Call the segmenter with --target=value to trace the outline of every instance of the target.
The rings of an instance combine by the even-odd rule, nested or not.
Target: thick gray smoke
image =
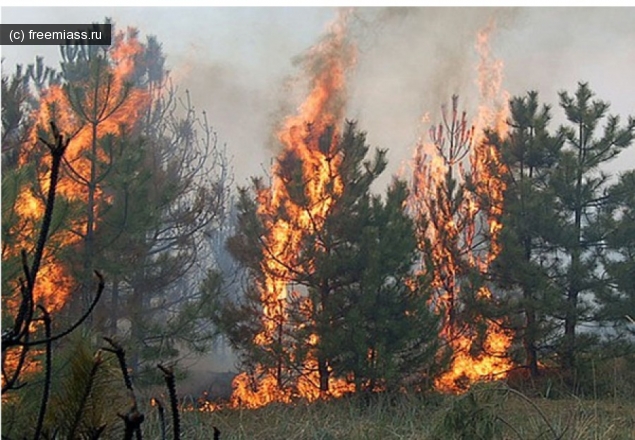
[[[382,180],[383,184],[412,157],[413,149],[420,137],[425,136],[430,125],[439,122],[441,106],[449,103],[453,94],[459,94],[461,106],[473,116],[478,103],[476,36],[480,30],[493,23],[496,30],[491,37],[496,40],[496,34],[512,24],[519,11],[515,9],[471,8],[390,8],[378,11],[359,9],[357,26],[352,32],[358,35],[360,51],[358,67],[353,79],[353,93],[350,105],[351,116],[360,120],[360,125],[368,131],[368,139],[374,145],[389,149],[390,168]]]

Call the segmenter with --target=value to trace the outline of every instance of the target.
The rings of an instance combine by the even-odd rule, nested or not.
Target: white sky
[[[476,32],[495,16],[498,28],[492,37],[492,53],[504,63],[504,86],[513,96],[531,89],[539,90],[542,101],[552,104],[557,122],[562,120],[557,103],[557,92],[564,89],[573,92],[579,81],[588,81],[599,98],[611,102],[611,112],[622,116],[635,115],[635,8],[426,8],[410,10],[357,9],[354,36],[358,42],[359,52],[356,68],[349,80],[348,118],[359,120],[359,127],[368,132],[368,141],[374,147],[388,148],[390,164],[384,182],[410,157],[418,137],[428,128],[420,123],[423,113],[437,114],[440,103],[448,101],[453,93],[458,93],[466,104],[474,104],[477,57],[474,48]],[[336,14],[335,8],[326,8],[116,7],[74,7],[2,7],[1,23],[91,23],[111,16],[119,29],[129,26],[137,27],[143,36],[153,34],[162,43],[169,67],[181,90],[191,89],[197,109],[207,111],[208,118],[233,157],[237,183],[245,184],[250,175],[260,175],[276,152],[268,142],[280,108],[292,98],[283,87],[287,77],[298,73],[291,60],[312,45]],[[2,46],[3,71],[11,74],[16,63],[28,64],[38,55],[44,55],[46,64],[56,67],[59,60],[57,46]],[[630,148],[610,167],[614,170],[635,168],[635,146]]]

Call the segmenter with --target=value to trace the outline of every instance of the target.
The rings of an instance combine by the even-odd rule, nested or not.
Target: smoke
[[[271,158],[276,156],[282,147],[276,135],[282,120],[295,113],[305,97],[311,81],[323,61],[316,54],[315,48],[328,43],[333,26],[346,26],[349,40],[356,46],[354,65],[349,74],[347,88],[346,117],[360,121],[362,129],[367,130],[369,142],[375,146],[389,149],[389,168],[380,181],[380,185],[389,181],[393,173],[411,156],[414,145],[428,127],[420,122],[423,114],[430,114],[433,123],[437,120],[442,105],[447,104],[453,94],[461,94],[463,104],[475,110],[477,105],[476,66],[478,59],[474,48],[477,32],[494,20],[498,29],[511,26],[518,13],[517,9],[469,8],[361,8],[337,12],[335,17],[323,26],[322,36],[284,62],[268,63],[269,71],[265,70],[255,76],[234,60],[223,60],[211,63],[197,53],[185,63],[194,65],[181,80],[205,106],[212,123],[219,128],[221,139],[229,139],[239,184],[244,184],[249,176],[262,174],[268,171]],[[284,47],[284,37],[268,34],[267,53],[258,55],[264,59],[278,56],[278,51]]]
[[[499,30],[512,25],[519,11],[515,9],[472,8],[389,8],[381,10],[360,10],[359,26],[355,32],[360,42],[360,53],[352,100],[349,108],[352,117],[359,120],[362,128],[368,131],[368,140],[372,145],[388,149],[389,168],[380,181],[379,186],[386,184],[397,171],[411,158],[416,144],[421,137],[425,136],[430,125],[439,122],[441,107],[448,104],[454,94],[460,95],[460,106],[474,116],[478,102],[476,36],[479,30],[492,23]]]
[[[349,12],[349,37],[357,47],[354,68],[349,78],[346,118],[359,120],[359,128],[367,131],[370,146],[389,149],[389,166],[379,183],[379,190],[412,154],[418,139],[425,135],[430,124],[438,122],[440,109],[455,93],[461,97],[460,105],[474,117],[478,97],[476,37],[478,31],[493,21],[496,29],[491,36],[492,55],[504,62],[503,85],[513,96],[538,89],[541,100],[553,106],[554,127],[563,120],[556,95],[559,90],[575,91],[578,81],[588,81],[598,98],[611,102],[610,112],[626,118],[633,110],[635,59],[635,8],[427,8],[358,8]],[[198,111],[204,111],[232,159],[238,185],[246,185],[250,176],[263,176],[270,168],[270,161],[282,147],[274,134],[284,117],[295,112],[308,86],[308,77],[297,62],[317,41],[338,12],[328,8],[173,8],[168,13],[162,8],[2,8],[3,23],[57,23],[102,21],[107,14],[113,17],[119,29],[136,25],[143,35],[154,34],[163,45],[169,67],[181,92],[188,89]],[[55,67],[57,48],[50,46],[2,46],[5,73],[13,72],[16,63],[31,63],[37,54],[47,53],[46,63]],[[635,161],[635,147],[630,147],[609,171],[630,168]],[[421,120],[425,114],[431,115],[428,123]]]
[[[183,74],[177,74],[179,81],[191,91],[198,108],[206,108],[211,123],[218,129],[221,140],[227,140],[237,174],[237,183],[245,185],[249,176],[262,175],[268,170],[270,161],[282,148],[275,134],[284,118],[294,113],[306,95],[311,80],[322,61],[315,54],[315,47],[326,43],[334,25],[347,26],[348,37],[357,49],[353,68],[348,77],[346,116],[359,121],[372,145],[389,149],[389,168],[381,182],[388,182],[392,173],[406,160],[410,158],[415,144],[427,126],[421,124],[421,117],[428,112],[433,122],[437,120],[442,105],[447,104],[453,94],[460,94],[463,104],[477,108],[476,70],[477,56],[474,48],[477,32],[493,20],[499,29],[511,25],[518,12],[514,9],[470,8],[361,8],[337,13],[330,22],[325,23],[320,37],[287,60],[269,61],[267,70],[256,73],[236,60],[226,59],[210,62],[203,54],[204,46],[172,62],[177,66],[188,66]],[[267,52],[257,54],[263,59],[279,57],[279,51],[285,49],[285,35],[276,36],[274,32],[267,34]]]
[[[475,70],[476,54],[474,50],[477,32],[493,21],[498,28],[509,25],[516,14],[514,9],[507,10],[495,9],[410,8],[403,10],[386,9],[365,24],[366,31],[371,34],[373,28],[381,28],[381,34],[375,33],[372,46],[366,42],[367,38],[360,32],[360,39],[364,56],[360,56],[358,86],[360,98],[370,92],[366,101],[372,109],[371,99],[390,99],[391,105],[386,111],[401,108],[405,111],[416,112],[433,111],[449,101],[452,94],[472,91],[475,87]]]
[[[348,10],[348,37],[356,47],[355,63],[348,78],[345,117],[358,120],[361,129],[367,131],[370,146],[388,149],[389,167],[380,180],[379,191],[410,158],[417,141],[425,136],[430,125],[439,122],[441,106],[449,103],[453,94],[460,95],[460,107],[474,117],[478,103],[476,36],[479,30],[493,23],[491,38],[492,56],[504,63],[503,88],[515,95],[538,89],[542,100],[553,107],[554,128],[564,121],[558,107],[557,91],[575,89],[578,81],[588,81],[598,97],[614,104],[610,111],[625,116],[633,111],[627,96],[635,96],[635,84],[631,80],[635,64],[635,30],[630,24],[635,17],[635,10],[619,8],[426,8],[360,8]],[[286,116],[296,113],[309,87],[310,74],[305,68],[310,49],[321,40],[339,12],[325,8],[306,10],[254,9],[235,23],[236,41],[229,39],[222,56],[211,50],[204,40],[187,56],[167,52],[172,66],[188,65],[187,72],[179,78],[180,84],[191,91],[198,108],[207,110],[209,119],[232,154],[237,184],[246,185],[250,176],[266,174],[281,147],[275,133]],[[254,36],[252,41],[246,41],[241,34],[246,27]],[[298,33],[294,26],[302,26],[307,32]],[[624,156],[635,158],[631,148]]]
[[[266,110],[281,105],[276,98],[281,95],[276,88],[261,88],[257,81],[253,81],[248,72],[238,66],[225,62],[207,62],[201,58],[187,60],[187,64],[191,67],[177,74],[177,82],[180,86],[180,92],[189,91],[192,101],[199,112],[204,110],[210,124],[217,133],[221,144],[227,144],[227,150],[233,167],[237,170],[236,183],[244,186],[250,176],[263,174],[262,164],[267,161],[268,152],[264,147],[270,137],[273,120]]]
[[[179,362],[179,368],[188,373],[179,383],[179,394],[191,396],[195,398],[202,396],[205,392],[212,399],[221,398],[228,399],[231,394],[231,383],[236,373],[238,363],[238,359],[224,340],[217,340],[209,354],[200,355],[191,353],[183,357]]]
[[[538,90],[543,102],[552,105],[553,129],[565,121],[558,104],[558,92],[562,90],[574,91],[579,81],[588,81],[598,98],[612,103],[611,113],[626,116],[633,113],[631,101],[624,96],[635,96],[635,84],[630,79],[635,71],[635,28],[630,24],[635,17],[635,10],[616,8],[388,8],[381,9],[364,8],[355,10],[350,30],[359,52],[355,73],[351,79],[348,117],[359,120],[361,128],[368,131],[370,145],[388,149],[389,167],[379,183],[381,187],[410,160],[415,145],[421,137],[426,137],[429,126],[440,121],[440,108],[449,103],[453,94],[459,94],[461,108],[468,112],[468,117],[475,116],[479,98],[476,43],[477,32],[487,26],[494,28],[490,36],[491,57],[503,63],[503,89],[514,95],[521,95],[530,90]],[[630,148],[622,157],[635,159],[635,148]],[[620,170],[620,164],[611,164],[611,171]]]

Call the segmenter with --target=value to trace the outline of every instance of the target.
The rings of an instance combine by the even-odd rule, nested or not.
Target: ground
[[[504,386],[494,384],[476,388],[471,392],[462,396],[418,395],[375,396],[365,399],[354,397],[311,404],[273,405],[256,410],[224,409],[212,412],[182,411],[183,439],[211,439],[214,425],[221,431],[221,440],[275,440],[344,439],[348,440],[375,439],[535,439],[619,440],[635,439],[635,402],[622,397],[588,400],[572,397],[553,399],[530,397]],[[157,424],[156,415],[148,413],[146,428]],[[146,438],[154,438],[150,432]]]

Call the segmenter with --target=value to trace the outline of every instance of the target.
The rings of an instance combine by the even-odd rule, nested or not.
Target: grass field
[[[192,410],[197,394],[189,398],[182,394],[173,402],[180,406],[180,439],[214,440],[213,426],[220,430],[220,440],[357,440],[365,439],[481,440],[635,440],[635,376],[632,364],[620,359],[591,364],[590,374],[580,374],[569,384],[570,377],[559,374],[557,370],[545,370],[539,378],[532,380],[521,375],[509,375],[506,382],[476,383],[463,395],[451,395],[434,393],[362,394],[311,403],[274,404],[258,409],[238,409],[225,407],[212,411]],[[153,385],[136,389],[136,400],[126,391],[117,366],[112,358],[90,382],[87,375],[94,360],[93,352],[85,345],[83,350],[74,350],[66,375],[54,376],[52,394],[44,422],[44,438],[97,438],[89,434],[99,427],[105,428],[99,439],[125,439],[122,415],[129,415],[135,401],[145,418],[141,426],[144,440],[175,439],[169,401],[165,386]],[[32,438],[42,396],[42,378],[35,374],[26,386],[2,401],[2,439]],[[164,423],[160,419],[158,406],[150,406],[151,397],[158,397],[164,408]],[[72,432],[69,426],[79,428]]]
[[[404,439],[582,439],[607,440],[635,439],[635,400],[584,400],[572,398],[553,400],[541,398],[529,398],[506,387],[493,385],[477,388],[463,396],[434,396],[425,398],[416,396],[375,396],[365,399],[358,397],[319,402],[313,404],[271,405],[257,410],[223,409],[212,412],[182,411],[182,439],[213,439],[213,425],[221,431],[220,440],[253,440]],[[151,426],[157,427],[156,413],[147,412],[146,438],[161,438],[159,431],[147,430]],[[168,428],[168,439],[172,432]]]

